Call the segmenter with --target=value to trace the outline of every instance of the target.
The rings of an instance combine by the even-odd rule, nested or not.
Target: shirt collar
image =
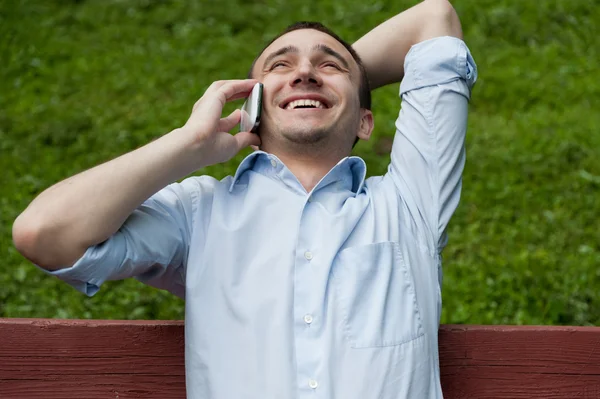
[[[363,159],[357,156],[350,156],[342,159],[327,173],[315,187],[315,189],[319,188],[336,181],[341,181],[346,188],[352,191],[355,195],[361,192],[363,188],[366,175],[366,165]],[[247,156],[239,165],[229,188],[230,193],[240,178],[246,171],[251,170],[267,176],[272,176],[284,180],[286,176],[295,178],[289,170],[277,156],[261,151],[255,151]]]

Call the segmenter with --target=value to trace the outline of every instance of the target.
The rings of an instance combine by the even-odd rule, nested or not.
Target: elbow
[[[69,255],[53,237],[56,238],[56,234],[46,231],[42,225],[31,220],[24,212],[14,222],[12,228],[12,237],[15,248],[27,259],[36,265],[47,270],[52,271],[72,266],[83,253],[77,250],[77,257],[74,250],[73,255]]]
[[[463,38],[463,34],[460,20],[456,11],[452,5],[448,0],[425,0],[422,4],[426,15],[424,18],[426,22],[422,26],[421,36],[419,41],[422,41],[442,36],[452,36],[461,39]]]
[[[42,263],[40,257],[36,248],[39,241],[40,233],[40,228],[29,222],[25,214],[20,214],[14,222],[12,228],[12,235],[13,243],[18,252],[19,252],[27,259],[36,264]]]

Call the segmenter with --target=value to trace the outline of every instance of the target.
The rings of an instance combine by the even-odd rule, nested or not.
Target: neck
[[[338,141],[334,143],[333,137],[329,137],[321,141],[313,143],[297,143],[272,140],[270,136],[265,135],[261,138],[262,142],[260,150],[276,155],[296,177],[308,194],[316,185],[340,160],[349,155],[351,148],[346,148],[343,144]]]
[[[279,148],[272,148],[272,146],[261,146],[261,150],[276,155],[296,177],[308,194],[316,185],[340,160],[346,156],[332,151],[327,153],[313,148],[296,151],[290,149],[286,150]]]
[[[316,185],[340,160],[331,158],[325,159],[318,159],[299,156],[298,155],[288,156],[280,153],[276,154],[288,168],[293,173],[304,188],[308,194]]]

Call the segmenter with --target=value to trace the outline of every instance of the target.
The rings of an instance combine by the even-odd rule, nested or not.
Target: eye
[[[276,61],[278,62],[273,63],[270,68],[270,70],[276,69],[276,68],[280,67],[285,66],[285,63],[281,61]]]
[[[327,67],[329,68],[331,67],[337,69],[337,70],[341,70],[341,69],[336,63],[332,62],[327,62],[323,64],[323,67]]]

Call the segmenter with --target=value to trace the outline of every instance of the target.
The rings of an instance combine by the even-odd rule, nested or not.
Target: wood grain
[[[439,331],[440,366],[443,391],[445,399],[464,398],[537,398],[592,399],[600,398],[600,328],[591,327],[536,326],[457,326],[445,325]]]
[[[105,398],[185,398],[184,351],[184,333],[183,322],[165,321],[111,321],[89,320],[0,319],[0,399]],[[600,328],[590,327],[524,326],[486,326],[444,325],[439,330],[440,365],[443,391],[446,399],[538,398],[551,399],[563,398],[600,399]]]
[[[18,319],[0,319],[0,398],[12,399],[94,398],[185,398],[184,349],[183,322],[159,321],[125,321]]]

